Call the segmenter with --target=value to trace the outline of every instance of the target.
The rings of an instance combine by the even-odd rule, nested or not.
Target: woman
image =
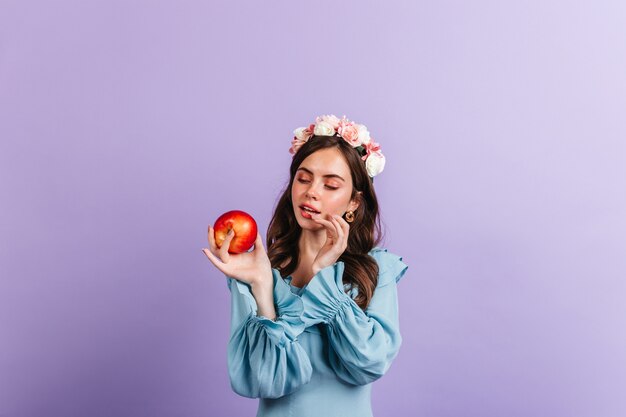
[[[401,258],[376,246],[381,240],[378,206],[372,179],[384,169],[385,159],[366,127],[333,115],[317,117],[315,124],[295,130],[290,152],[294,154],[290,169],[290,181],[276,207],[268,229],[266,252],[259,233],[253,251],[235,255],[227,253],[233,231],[218,249],[215,243],[213,229],[209,228],[209,249],[202,249],[210,261],[226,275],[232,299],[231,318],[231,335],[228,347],[228,369],[233,390],[242,396],[260,398],[258,416],[371,416],[371,384],[388,370],[401,345],[396,285],[408,268]]]

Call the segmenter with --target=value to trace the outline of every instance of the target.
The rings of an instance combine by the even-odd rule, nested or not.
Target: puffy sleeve
[[[344,263],[340,261],[319,271],[309,283],[302,294],[305,311],[304,315],[305,321],[308,325],[321,322],[325,323],[330,345],[329,360],[338,377],[346,382],[356,385],[365,385],[381,377],[390,367],[399,350],[402,340],[399,329],[397,284],[405,273],[408,267],[399,256],[390,253],[385,249],[376,248],[370,254],[375,258],[379,266],[379,277],[376,289],[368,307],[364,312],[344,290],[343,277]]]
[[[297,336],[304,330],[304,323],[302,319],[303,303],[289,288],[280,275],[279,270],[273,269],[274,285],[274,301],[277,312],[277,321],[257,315],[257,304],[248,284],[227,276],[227,282],[231,295],[231,316],[230,337],[228,345],[228,370],[232,389],[239,395],[252,398],[277,398],[288,394],[310,381],[312,373],[312,367],[308,356],[297,340]]]

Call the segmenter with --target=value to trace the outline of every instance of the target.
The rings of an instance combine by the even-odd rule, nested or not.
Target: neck
[[[315,231],[303,229],[300,237],[298,246],[300,259],[299,263],[306,262],[311,264],[325,243],[326,241],[326,231],[324,227],[321,230]]]

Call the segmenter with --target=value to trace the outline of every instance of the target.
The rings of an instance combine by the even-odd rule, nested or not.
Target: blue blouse
[[[408,268],[402,258],[376,246],[369,254],[377,261],[379,268],[378,282],[372,299],[364,313],[354,300],[358,290],[344,292],[349,288],[343,284],[344,263],[340,261],[321,270],[302,288],[291,285],[291,276],[283,279],[277,269],[272,269],[274,280],[274,300],[277,312],[277,321],[257,315],[257,305],[248,285],[228,276],[227,283],[231,293],[231,315],[230,338],[228,345],[228,368],[232,389],[241,396],[259,398],[258,417],[292,416],[296,417],[371,416],[371,384],[388,370],[400,347],[402,339],[399,330],[397,284]]]

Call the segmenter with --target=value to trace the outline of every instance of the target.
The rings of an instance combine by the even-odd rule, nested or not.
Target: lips
[[[320,213],[320,211],[319,211],[310,205],[306,204],[302,204],[304,205],[299,206],[299,208],[306,211],[310,213]]]

